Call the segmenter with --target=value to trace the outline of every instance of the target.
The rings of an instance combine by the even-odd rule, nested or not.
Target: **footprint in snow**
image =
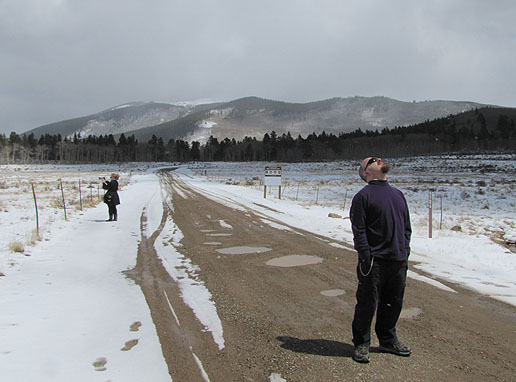
[[[120,351],[128,351],[132,349],[132,348],[138,344],[139,340],[137,339],[133,339],[126,342],[124,347],[120,349],[122,350]]]
[[[92,365],[93,365],[96,371],[105,371],[106,369],[105,364],[106,366],[107,360],[105,357],[99,357],[94,361]]]
[[[139,331],[139,329],[141,326],[142,325],[141,322],[137,321],[132,324],[131,323],[130,330],[131,331],[136,332],[134,331]]]

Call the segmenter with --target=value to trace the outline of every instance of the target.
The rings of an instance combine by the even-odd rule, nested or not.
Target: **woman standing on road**
[[[117,193],[118,189],[118,183],[119,175],[115,173],[111,173],[111,180],[107,181],[105,177],[102,177],[103,189],[107,190],[104,196],[104,202],[108,205],[109,219],[106,221],[117,221],[117,210],[116,206],[120,204],[119,194]]]

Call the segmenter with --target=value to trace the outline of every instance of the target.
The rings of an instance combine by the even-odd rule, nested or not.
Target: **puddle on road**
[[[254,254],[267,252],[272,250],[271,248],[263,247],[236,246],[238,247],[222,248],[224,249],[217,249],[216,252],[223,254],[235,255],[246,254]]]
[[[345,294],[345,290],[339,289],[335,289],[331,290],[325,290],[320,292],[320,294],[329,297],[335,297],[340,296]]]
[[[289,255],[281,257],[272,259],[266,262],[266,264],[271,266],[286,267],[293,267],[298,266],[319,264],[323,262],[323,258],[315,256],[305,255]]]
[[[220,245],[223,243],[219,242],[204,242],[203,245]]]
[[[200,230],[200,232],[207,233],[211,232],[215,232],[215,230],[211,229],[204,229]]]
[[[220,237],[226,236],[230,236],[233,234],[225,233],[209,233],[205,235],[209,236]]]
[[[417,307],[412,307],[410,308],[402,309],[402,311],[400,315],[400,319],[413,319],[417,317],[422,313],[422,309],[421,309]]]

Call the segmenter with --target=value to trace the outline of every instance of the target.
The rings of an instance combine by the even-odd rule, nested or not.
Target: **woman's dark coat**
[[[109,205],[119,205],[120,201],[118,193],[117,194],[118,188],[118,182],[114,179],[110,181],[103,182],[103,189],[107,190],[107,191],[104,196],[104,203],[108,204]]]

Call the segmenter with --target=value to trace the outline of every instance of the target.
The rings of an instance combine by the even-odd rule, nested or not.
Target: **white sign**
[[[282,168],[279,166],[276,167],[265,167],[264,180],[264,185],[267,186],[281,186]]]

